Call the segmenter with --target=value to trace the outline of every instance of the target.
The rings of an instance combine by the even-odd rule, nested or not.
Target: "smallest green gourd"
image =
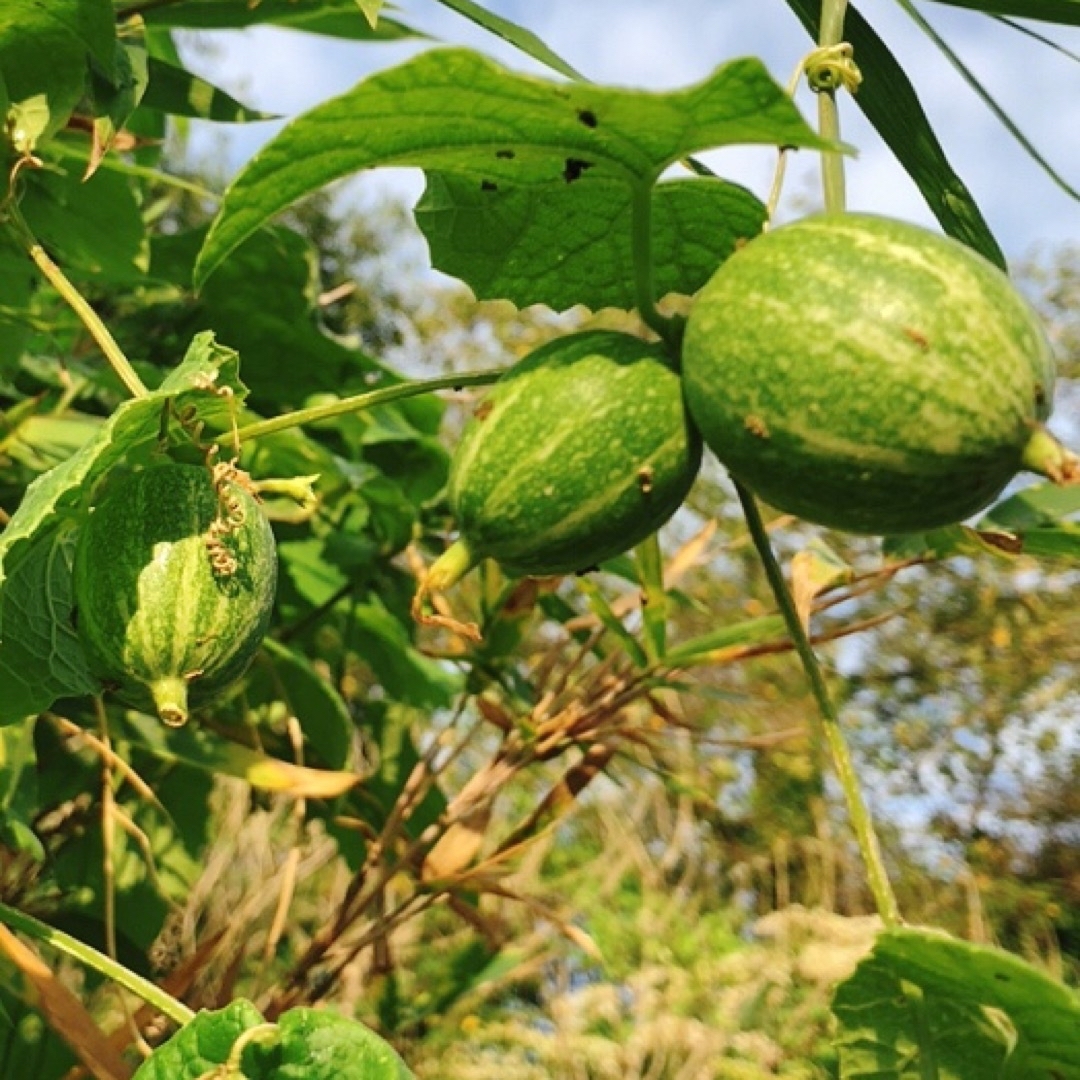
[[[78,633],[91,670],[124,702],[143,711],[153,711],[171,727],[186,723],[191,707],[210,701],[244,673],[268,627],[275,593],[277,564],[274,534],[255,496],[226,469],[215,475],[202,466],[168,463],[147,468],[111,480],[79,532],[73,569]]]
[[[461,537],[431,566],[420,594],[444,591],[481,560],[489,557],[513,576],[550,576],[586,570],[635,546],[664,524],[684,500],[696,476],[702,455],[702,443],[684,408],[680,380],[661,347],[624,333],[597,330],[572,334],[547,343],[514,365],[479,403],[452,456],[448,494]]]

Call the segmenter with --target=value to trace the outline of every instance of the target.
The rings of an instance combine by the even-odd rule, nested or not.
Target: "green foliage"
[[[732,61],[696,87],[666,94],[556,84],[511,73],[473,52],[438,49],[364,81],[351,91],[296,120],[266,147],[232,184],[196,265],[196,282],[204,282],[237,244],[290,202],[350,173],[380,165],[411,165],[455,175],[488,192],[506,233],[517,239],[537,214],[535,203],[517,197],[518,189],[580,188],[594,192],[592,207],[614,198],[616,206],[603,212],[609,220],[624,212],[628,188],[636,201],[649,203],[651,188],[663,169],[697,150],[739,143],[773,143],[805,148],[823,145],[756,60]],[[596,307],[611,302],[607,292],[592,293],[618,274],[619,265],[605,260],[603,275],[589,280],[571,264],[563,269],[584,287],[577,301]],[[523,264],[505,298],[522,305],[542,299],[522,286],[531,285],[529,267]],[[682,292],[691,292],[699,282],[674,268]],[[345,127],[361,136],[343,144],[337,134]],[[396,118],[392,126],[378,121],[389,114]],[[454,236],[472,246],[472,235]],[[720,186],[707,189],[730,198]],[[483,105],[499,100],[497,112]]]
[[[840,538],[815,548],[798,522],[771,522],[790,569],[796,610],[774,615],[725,481],[710,462],[671,525],[583,581],[512,577],[489,561],[415,625],[416,584],[455,526],[448,446],[466,426],[467,401],[420,392],[493,383],[507,363],[572,330],[615,331],[654,354],[677,359],[691,295],[767,223],[775,202],[712,174],[689,155],[739,143],[847,152],[813,130],[758,60],[723,58],[700,84],[661,93],[594,85],[530,31],[470,0],[441,3],[560,76],[519,75],[470,49],[427,49],[294,120],[217,197],[178,155],[185,118],[232,125],[268,118],[190,68],[183,32],[270,27],[364,44],[420,37],[380,0],[53,0],[9,0],[0,13],[0,892],[0,917],[43,950],[46,973],[0,937],[0,1073],[58,1080],[112,1033],[116,983],[182,1027],[137,1069],[138,1079],[408,1080],[402,1057],[354,1015],[373,1022],[428,1077],[750,1078],[1068,1076],[1075,1072],[1076,995],[1041,969],[1076,974],[1076,758],[1057,726],[1072,708],[1077,489],[1013,490],[981,520],[878,545]],[[253,477],[276,538],[282,571],[267,638],[244,677],[173,731],[92,679],[73,618],[72,553],[100,491],[165,453],[187,463],[228,458]],[[824,769],[822,733],[787,653],[804,625],[828,659],[871,795],[921,799],[928,812],[915,849],[882,830],[904,913],[980,940],[998,936],[1017,956],[925,931],[886,929],[871,948],[870,898]],[[948,232],[1001,265],[998,245],[923,112],[917,86],[867,21],[850,9],[844,26],[865,79],[856,99]],[[405,165],[424,170],[427,190],[413,214],[439,269],[458,278],[481,302],[383,260],[405,211],[344,212],[322,188],[361,169]],[[610,457],[629,415],[601,424],[610,379],[586,402],[581,381],[517,436],[541,463],[566,415]],[[1079,23],[1075,1],[958,3],[986,13]],[[787,0],[814,37],[843,6]],[[1068,265],[1055,268],[1046,302],[1059,322],[1072,303]],[[523,457],[500,449],[488,467],[498,480]],[[464,612],[484,630],[479,643],[455,635]],[[562,483],[557,525],[582,501]],[[842,733],[829,728],[829,748],[844,765]],[[862,854],[873,867],[878,841],[862,833]]]
[[[933,931],[895,928],[880,935],[872,954],[837,991],[833,1007],[843,1025],[839,1039],[841,1075],[845,1080],[866,1077],[897,1078],[925,1076],[927,1062],[934,1062],[939,1076],[950,1078],[1012,1076],[1048,1080],[1080,1073],[1080,1048],[1075,1037],[1080,1018],[1080,996],[1005,952],[962,942]]]

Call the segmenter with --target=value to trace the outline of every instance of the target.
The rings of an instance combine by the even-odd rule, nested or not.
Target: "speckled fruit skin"
[[[1054,377],[1053,352],[1037,316],[998,269],[962,244],[906,223],[867,214],[817,215],[763,234],[726,261],[701,291],[690,313],[684,341],[683,372],[688,406],[707,443],[737,478],[775,507],[814,522],[855,533],[884,534],[920,531],[960,521],[987,506],[1021,467],[1026,447],[1049,413]]]
[[[679,379],[660,348],[629,335],[607,331],[589,331],[560,338],[536,350],[511,368],[481,401],[456,448],[451,463],[449,494],[469,563],[491,557],[511,574],[545,576],[587,569],[634,546],[660,527],[682,503],[696,476],[702,454],[701,440],[686,414]]]
[[[221,540],[236,562],[234,573],[215,572],[208,546],[211,524],[222,515],[221,503],[208,470],[197,465],[163,464],[132,473],[110,484],[81,529],[76,548],[74,582],[79,635],[93,671],[125,702],[177,725],[187,719],[187,707],[208,701],[244,673],[268,627],[275,592],[277,564],[274,535],[256,499],[239,485],[229,483],[228,492],[243,509],[243,524]]]

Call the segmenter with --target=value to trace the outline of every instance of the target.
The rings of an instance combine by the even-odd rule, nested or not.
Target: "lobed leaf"
[[[1080,1074],[1080,996],[1022,960],[999,949],[972,944],[932,930],[906,928],[883,931],[870,955],[838,990],[832,1006],[842,1026],[838,1040],[842,1080],[915,1080],[932,1073],[946,1080],[973,1080],[1008,1075],[1033,1080],[1050,1080]]]
[[[696,151],[742,142],[820,148],[828,145],[808,125],[757,59],[732,60],[695,87],[664,93],[564,84],[512,73],[470,50],[442,49],[429,52],[372,77],[294,121],[254,157],[229,188],[199,258],[194,279],[202,284],[240,242],[296,199],[355,171],[378,166],[411,166],[469,177],[478,184],[567,188],[616,181],[633,186],[651,185],[666,167]]]
[[[416,207],[416,220],[428,241],[434,266],[466,281],[479,299],[506,298],[521,307],[540,302],[560,311],[579,303],[595,309],[607,306],[632,307],[631,188],[617,180],[553,187],[505,187],[444,173],[429,173],[424,195]],[[741,241],[759,234],[766,220],[766,208],[750,191],[718,179],[689,178],[657,185],[653,192],[652,233],[657,295],[695,293]]]

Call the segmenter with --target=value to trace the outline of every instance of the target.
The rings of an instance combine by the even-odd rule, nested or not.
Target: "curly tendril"
[[[852,94],[857,93],[863,77],[853,58],[853,47],[848,43],[842,42],[837,45],[819,48],[808,55],[803,64],[809,86],[816,93],[833,92],[842,87]]]

